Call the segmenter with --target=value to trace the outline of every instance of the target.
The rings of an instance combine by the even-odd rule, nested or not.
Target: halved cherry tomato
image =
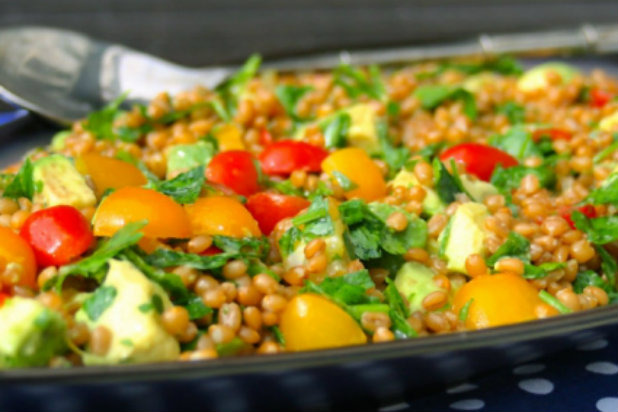
[[[233,123],[229,123],[221,126],[216,129],[213,134],[218,143],[219,148],[221,152],[229,151],[234,150],[243,150],[246,148],[244,142],[242,138],[242,131],[239,126]]]
[[[322,162],[322,169],[335,179],[337,173],[339,173],[351,181],[354,187],[344,192],[347,199],[358,198],[368,201],[373,201],[386,195],[387,188],[381,171],[371,158],[367,155],[365,151],[359,148],[343,148],[332,153]]]
[[[547,136],[552,140],[570,140],[572,136],[571,132],[562,129],[556,128],[550,128],[546,129],[538,129],[534,131],[532,136],[533,140],[537,141],[543,137]]]
[[[593,218],[597,217],[597,213],[595,207],[592,205],[584,205],[577,208],[567,206],[562,208],[560,211],[560,215],[568,222],[572,229],[575,229],[575,225],[573,221],[571,216],[574,210],[576,210],[582,213],[589,218]]]
[[[302,210],[309,206],[310,202],[303,197],[264,192],[260,192],[249,197],[245,205],[257,221],[263,234],[268,235],[279,221],[285,218],[296,216]]]
[[[76,167],[82,174],[90,176],[94,184],[97,196],[101,197],[106,190],[110,188],[117,189],[128,186],[141,186],[147,183],[147,180],[139,169],[135,166],[127,162],[95,153],[89,153],[81,155],[77,158],[75,163]]]
[[[89,223],[79,210],[71,206],[60,205],[33,212],[26,220],[19,233],[32,247],[38,264],[43,267],[54,265],[58,266],[66,264],[83,254],[92,245],[94,238]]]
[[[36,278],[37,268],[36,259],[32,248],[28,242],[10,229],[5,227],[0,227],[0,262],[4,265],[11,263],[16,263],[22,265],[22,274],[17,284],[34,288],[36,285]]]
[[[204,198],[200,198],[194,203],[185,206],[187,212],[191,223],[192,229],[194,235],[220,235],[234,237],[261,236],[261,234],[258,224],[249,211],[239,201],[234,198],[226,196],[211,196]]]
[[[366,335],[353,318],[336,304],[325,298],[314,294],[300,294],[290,300],[281,316],[280,328],[286,342],[286,350],[293,351],[310,350],[355,345],[366,343]]]
[[[469,302],[468,314],[465,321],[466,326],[471,329],[478,329],[527,321],[537,319],[542,316],[553,315],[558,313],[555,309],[542,301],[539,297],[536,289],[520,276],[510,273],[477,276],[462,286],[455,295],[453,301],[453,309],[457,314]]]
[[[289,140],[281,140],[266,147],[259,157],[264,173],[271,175],[280,175],[285,176],[290,175],[293,171],[298,170],[309,172],[317,172],[321,171],[321,162],[328,156],[328,152],[324,149],[304,142]]]
[[[260,131],[259,137],[259,141],[260,145],[265,146],[272,144],[274,139],[273,140],[272,134],[265,128]]]
[[[613,95],[606,91],[595,87],[590,90],[589,95],[590,99],[589,102],[591,106],[595,107],[600,108],[604,106],[612,99]]]
[[[447,162],[452,158],[458,163],[463,164],[467,173],[472,174],[485,181],[489,181],[495,168],[500,164],[504,169],[518,165],[518,161],[509,154],[499,149],[486,145],[475,143],[462,143],[449,148],[440,155],[440,160]]]
[[[7,293],[0,292],[0,307],[2,307],[6,299],[10,298],[10,295],[6,294]]]
[[[187,214],[183,207],[167,196],[154,190],[137,187],[124,187],[113,192],[102,201],[97,210],[93,219],[95,236],[111,236],[128,223],[144,220],[149,222],[142,230],[144,236],[155,238],[187,238],[191,236],[191,225]]]
[[[217,154],[209,163],[205,173],[207,179],[211,182],[221,184],[233,190],[240,195],[247,196],[259,191],[258,172],[256,168],[255,159],[250,152],[242,150],[232,150]]]

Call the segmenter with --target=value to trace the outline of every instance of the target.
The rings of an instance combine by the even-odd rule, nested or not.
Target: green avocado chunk
[[[57,154],[53,154],[36,161],[33,166],[33,179],[36,192],[35,199],[42,202],[48,207],[59,205],[68,205],[78,208],[82,208],[96,205],[96,197],[94,192],[88,185],[85,179],[78,171],[70,160],[64,156]]]
[[[517,86],[522,92],[531,92],[544,89],[549,86],[547,75],[550,71],[558,74],[561,78],[563,84],[567,83],[578,74],[577,69],[567,64],[560,62],[548,62],[536,66],[526,71],[518,81]]]
[[[433,282],[434,273],[429,267],[417,262],[406,262],[399,270],[396,275],[394,283],[399,293],[407,299],[410,312],[418,311],[423,309],[422,303],[425,297],[429,294],[442,289]]]
[[[215,154],[215,150],[212,144],[202,141],[192,144],[183,144],[170,147],[167,154],[167,174],[168,178],[178,174],[183,173],[189,170],[202,165],[207,165]]]

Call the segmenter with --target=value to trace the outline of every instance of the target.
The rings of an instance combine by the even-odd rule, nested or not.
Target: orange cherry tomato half
[[[278,222],[285,218],[296,216],[302,210],[306,208],[310,205],[309,201],[301,197],[267,192],[260,192],[249,197],[245,205],[257,221],[263,234],[269,235]]]
[[[38,264],[43,267],[54,265],[58,266],[66,264],[78,257],[90,248],[94,240],[90,224],[82,214],[73,206],[60,205],[33,212],[26,220],[19,233],[32,247]]]
[[[489,181],[495,168],[500,165],[504,168],[512,167],[517,165],[518,161],[509,154],[499,149],[486,145],[475,143],[463,143],[454,146],[444,151],[440,156],[441,161],[447,163],[452,159],[464,166],[466,173],[472,174],[484,181]]]
[[[250,152],[242,150],[232,150],[217,154],[210,162],[205,172],[206,178],[211,182],[223,185],[231,189],[238,194],[248,196],[259,191],[259,174],[256,168],[256,159],[252,156]]]
[[[147,220],[148,224],[141,230],[144,236],[154,238],[186,238],[191,237],[191,225],[187,214],[183,207],[167,196],[154,190],[137,187],[124,187],[113,192],[102,201],[97,210],[93,219],[95,236],[111,236],[128,223],[138,221]]]
[[[567,140],[571,139],[572,135],[569,131],[557,128],[550,128],[546,129],[539,129],[534,131],[533,136],[533,140],[537,141],[543,137],[548,137],[552,140]]]
[[[346,148],[337,150],[329,155],[322,163],[322,169],[333,178],[339,173],[351,181],[354,187],[346,191],[345,195],[347,199],[358,198],[368,201],[372,201],[380,198],[386,195],[387,189],[385,181],[381,171],[372,159],[368,156],[364,150],[357,148]]]
[[[141,186],[147,183],[147,180],[141,171],[135,166],[127,162],[95,153],[87,153],[78,157],[75,163],[77,168],[82,174],[90,176],[94,184],[96,195],[100,198],[107,189],[117,189],[128,186]]]
[[[34,253],[29,243],[10,229],[5,227],[0,227],[0,263],[3,267],[7,264],[12,263],[16,263],[22,266],[22,273],[20,278],[16,284],[34,288],[36,284],[37,265]]]
[[[289,140],[281,140],[267,146],[259,156],[263,172],[269,175],[276,175],[287,176],[296,170],[300,170],[308,172],[317,172],[321,171],[321,162],[328,156],[328,152],[324,149],[304,142]]]
[[[595,87],[590,90],[589,95],[589,102],[591,106],[599,108],[604,107],[614,96],[610,93],[604,90]]]
[[[204,198],[200,198],[194,203],[185,206],[187,212],[191,223],[192,230],[194,235],[220,235],[234,237],[262,236],[257,222],[243,204],[234,198],[226,196],[211,196]]]

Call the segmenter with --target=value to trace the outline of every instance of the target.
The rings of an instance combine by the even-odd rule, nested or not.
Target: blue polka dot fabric
[[[408,399],[406,402],[381,408],[378,412],[447,411],[451,412],[464,411],[495,411],[506,412],[533,411],[556,412],[618,412],[618,330],[605,339],[600,339],[537,361],[498,371],[471,381],[461,383],[425,397]]]

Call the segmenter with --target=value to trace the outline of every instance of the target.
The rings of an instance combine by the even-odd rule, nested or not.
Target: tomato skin
[[[244,205],[234,197],[216,195],[197,199],[196,203],[184,205],[186,210],[191,224],[193,235],[207,235],[209,236],[220,235],[239,238],[250,236],[262,236],[258,223]]]
[[[574,210],[576,210],[580,212],[589,218],[593,218],[597,217],[597,212],[593,205],[584,205],[576,208],[570,207],[566,207],[562,208],[560,214],[568,223],[572,229],[576,228],[571,216]]]
[[[590,91],[590,98],[589,102],[591,106],[599,108],[603,107],[611,100],[613,96],[608,92],[604,90],[597,88],[592,88]]]
[[[201,255],[206,256],[211,256],[216,255],[223,252],[224,251],[215,246],[210,246],[210,247],[201,253]]]
[[[3,265],[12,262],[20,264],[23,269],[22,275],[17,284],[35,288],[36,286],[37,265],[35,255],[33,249],[27,241],[11,229],[4,227],[0,227],[0,261]]]
[[[259,141],[260,145],[265,146],[272,144],[274,140],[271,133],[266,129],[264,128],[265,129],[261,129],[259,136]]]
[[[242,150],[232,150],[217,154],[210,162],[205,172],[206,178],[211,182],[221,184],[233,190],[238,194],[248,196],[259,191],[259,175],[254,162],[254,158],[248,151]]]
[[[345,191],[344,195],[348,199],[359,198],[368,202],[376,200],[385,196],[387,192],[387,187],[382,173],[379,168],[363,149],[353,147],[349,147],[333,151],[322,163],[322,170],[333,178],[336,171],[342,174],[346,177],[356,186],[352,189]]]
[[[462,143],[449,148],[440,155],[440,160],[447,162],[452,158],[458,163],[463,164],[467,173],[473,174],[483,181],[490,181],[493,171],[500,164],[504,169],[518,165],[518,161],[509,154],[499,149],[486,145],[474,143]]]
[[[570,140],[572,136],[570,132],[562,129],[556,128],[550,128],[546,129],[539,129],[534,131],[533,136],[533,140],[537,141],[543,137],[548,136],[552,140]]]
[[[81,155],[77,158],[75,162],[77,168],[82,174],[90,176],[95,186],[95,192],[99,198],[110,188],[117,189],[128,186],[141,186],[146,184],[147,180],[139,169],[135,166],[127,162],[92,152]]]
[[[37,211],[30,215],[21,228],[20,234],[32,247],[38,264],[43,267],[52,265],[57,266],[66,264],[78,257],[91,247],[94,239],[89,223],[83,215],[73,206],[60,205]]]
[[[249,197],[245,205],[257,221],[262,232],[267,235],[270,234],[278,222],[285,218],[296,216],[302,210],[306,208],[310,205],[309,201],[301,197],[267,192],[260,192]]]
[[[5,300],[9,298],[10,296],[8,294],[1,292],[0,293],[0,309],[3,305]]]
[[[289,140],[281,140],[267,146],[259,156],[260,163],[264,172],[269,175],[278,175],[287,176],[296,170],[302,170],[308,172],[321,172],[321,162],[328,156],[328,152],[324,149],[304,142]]]

